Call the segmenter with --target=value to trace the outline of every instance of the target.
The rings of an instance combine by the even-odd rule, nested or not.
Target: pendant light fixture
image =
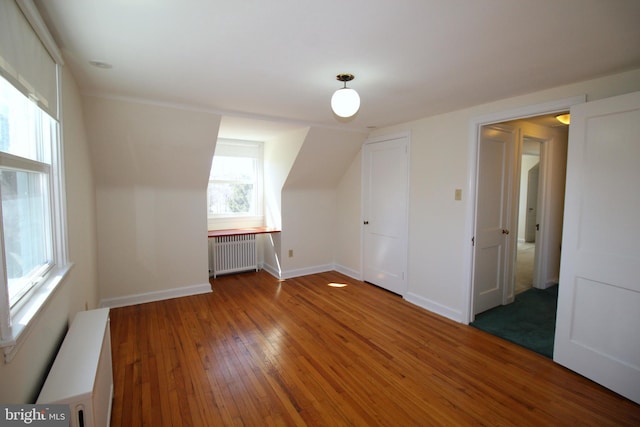
[[[347,87],[345,83],[354,79],[354,75],[350,74],[337,74],[336,79],[344,83],[344,87],[337,90],[333,95],[331,99],[331,106],[334,113],[339,117],[348,118],[356,114],[360,106],[360,98],[357,92],[353,89]]]

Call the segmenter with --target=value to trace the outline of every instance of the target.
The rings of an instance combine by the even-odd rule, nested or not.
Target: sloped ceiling
[[[35,0],[83,93],[110,95],[186,105],[218,112],[223,115],[290,123],[366,131],[368,127],[385,126],[512,96],[640,67],[640,2],[636,0],[547,0],[525,1],[501,0],[354,0],[350,1],[250,0]],[[362,106],[357,116],[348,121],[338,121],[329,108],[330,95],[340,86],[334,76],[347,71],[357,77],[350,85],[361,94]],[[106,70],[90,65],[89,61],[102,61],[113,66]]]
[[[301,148],[285,183],[283,189],[287,190],[296,189],[318,189],[335,188],[338,184],[344,173],[360,149],[365,139],[365,135],[345,132],[338,130],[315,127],[310,129]]]

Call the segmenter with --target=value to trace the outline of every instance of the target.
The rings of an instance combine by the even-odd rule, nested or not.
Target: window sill
[[[236,228],[232,229],[212,230],[208,230],[208,237],[211,238],[226,236],[232,236],[254,234],[252,235],[261,234],[278,233],[282,231],[276,228],[266,227],[250,227],[246,228]]]
[[[49,278],[30,296],[28,301],[19,308],[11,317],[11,323],[10,336],[0,340],[0,348],[3,348],[5,363],[9,363],[13,358],[25,340],[32,325],[51,299],[54,294],[71,269],[74,264],[71,263],[55,268],[51,272]]]

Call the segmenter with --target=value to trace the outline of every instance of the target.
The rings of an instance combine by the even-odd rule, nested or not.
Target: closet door
[[[404,295],[407,289],[407,252],[408,212],[409,136],[365,142],[363,150],[363,279],[397,294]]]

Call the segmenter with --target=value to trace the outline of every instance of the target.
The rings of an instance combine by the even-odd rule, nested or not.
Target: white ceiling
[[[370,127],[381,127],[564,84],[640,67],[640,0],[546,0],[524,1],[502,0],[319,0],[35,0],[83,93],[127,97],[207,109],[236,119],[228,121],[228,134],[232,134],[234,120],[246,127],[255,119],[270,132],[309,124],[365,131]],[[339,120],[330,112],[330,95],[342,85],[334,77],[339,73],[352,73],[357,77],[349,85],[360,93],[362,104],[360,111],[352,120]],[[112,64],[110,69],[97,68],[88,63],[93,60]]]

